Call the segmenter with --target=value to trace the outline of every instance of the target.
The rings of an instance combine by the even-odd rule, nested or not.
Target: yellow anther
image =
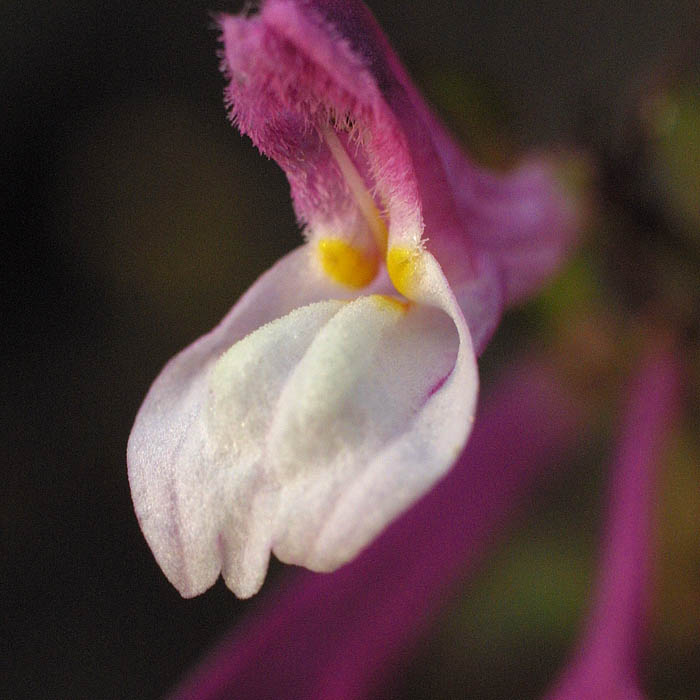
[[[396,246],[389,249],[387,256],[387,270],[391,280],[398,292],[409,298],[413,296],[412,291],[415,287],[420,272],[421,256],[420,248],[411,247],[411,248]]]
[[[330,278],[339,283],[354,288],[362,288],[371,282],[377,274],[379,263],[378,259],[353,246],[341,239],[332,239],[328,238],[319,240],[318,251],[323,270]]]
[[[370,297],[377,305],[386,310],[397,311],[404,313],[409,309],[410,303],[406,301],[403,301],[391,296],[382,294],[375,294]]]

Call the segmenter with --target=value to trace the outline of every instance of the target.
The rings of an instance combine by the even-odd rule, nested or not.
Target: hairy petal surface
[[[376,263],[367,268],[375,272],[386,243],[408,247],[422,245],[436,257],[462,308],[478,355],[492,334],[504,307],[534,290],[552,272],[570,247],[577,223],[573,206],[563,195],[554,178],[554,168],[542,159],[533,159],[511,174],[499,177],[475,167],[461,151],[419,95],[369,10],[356,0],[267,0],[253,18],[222,16],[223,67],[230,80],[227,95],[234,121],[264,153],[277,160],[289,178],[296,210],[311,242],[340,237]],[[343,161],[350,162],[356,174],[348,178]],[[357,194],[359,188],[371,193],[372,203]],[[378,228],[372,223],[381,212],[383,220]]]
[[[261,698],[294,697],[347,700],[389,696],[385,683],[409,653],[458,581],[477,564],[497,530],[504,525],[545,468],[578,442],[584,415],[548,368],[528,362],[509,372],[485,398],[468,445],[448,477],[393,524],[357,559],[328,576],[300,570],[281,591],[269,591],[261,612],[239,625],[172,695],[174,700],[220,700],[231,697]]]
[[[129,473],[135,507],[142,529],[162,569],[184,596],[196,595],[211,586],[221,571],[227,583],[241,598],[254,594],[262,584],[271,550],[285,561],[328,572],[350,559],[448,469],[463,446],[470,429],[477,387],[476,367],[465,323],[436,264],[427,254],[420,271],[424,299],[444,307],[408,303],[378,293],[351,300],[326,300],[301,306],[281,317],[288,307],[317,293],[286,290],[283,278],[303,265],[303,252],[295,252],[263,277],[220,326],[170,362],[153,386],[137,418],[128,447]],[[275,290],[278,307],[255,303]]]
[[[194,563],[189,558],[191,546],[187,547],[187,526],[182,530],[183,513],[178,506],[179,482],[191,468],[196,471],[201,465],[206,444],[202,414],[208,399],[207,375],[220,355],[232,345],[260,326],[283,316],[297,307],[330,297],[330,284],[320,272],[315,276],[306,248],[299,248],[280,261],[257,281],[216,328],[183,351],[170,361],[153,384],[140,409],[129,439],[127,454],[130,486],[136,513],[145,536],[164,572],[184,596],[194,596],[206,589],[216,580],[220,570],[212,564],[211,551],[203,556],[210,566],[207,571],[194,546]],[[205,510],[196,517],[197,522],[212,516]],[[191,511],[195,502],[189,502]]]

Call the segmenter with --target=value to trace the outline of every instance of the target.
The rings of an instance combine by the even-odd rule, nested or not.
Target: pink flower
[[[417,93],[369,11],[359,2],[268,0],[254,17],[221,17],[224,68],[232,117],[242,132],[285,170],[306,242],[261,277],[215,329],[171,360],[152,386],[137,416],[128,447],[129,476],[136,513],[146,538],[167,577],[185,597],[198,595],[221,575],[238,597],[252,596],[263,583],[271,551],[282,561],[330,572],[350,560],[450,469],[467,441],[474,415],[478,385],[476,358],[494,330],[504,306],[529,292],[554,269],[569,244],[574,221],[545,164],[531,163],[503,179],[478,171],[460,152]]]

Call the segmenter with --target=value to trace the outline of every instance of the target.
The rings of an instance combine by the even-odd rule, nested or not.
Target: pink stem
[[[662,447],[676,412],[681,387],[679,362],[669,346],[654,347],[644,359],[632,380],[620,438],[614,455],[609,496],[609,508],[598,582],[591,612],[577,654],[553,692],[547,696],[550,700],[642,697],[637,688],[637,668],[648,604],[655,480]]]

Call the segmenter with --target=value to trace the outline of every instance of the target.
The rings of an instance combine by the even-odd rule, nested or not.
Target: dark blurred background
[[[207,0],[100,3],[84,0],[21,3],[11,0],[0,7],[1,183],[4,238],[2,316],[2,624],[1,698],[156,698],[162,696],[207,647],[242,614],[257,610],[258,600],[240,603],[220,584],[197,600],[183,601],[162,575],[142,538],[131,507],[124,451],[133,418],[149,385],[168,358],[215,324],[259,274],[300,241],[284,176],[227,124],[210,10],[240,10],[241,4]],[[603,478],[621,385],[642,334],[675,332],[690,364],[688,412],[676,431],[658,504],[662,526],[651,656],[643,676],[654,698],[700,699],[700,496],[697,325],[700,231],[700,121],[697,0],[575,3],[549,0],[473,2],[370,0],[370,5],[424,93],[479,161],[505,168],[527,149],[575,145],[584,156],[575,187],[589,186],[594,212],[580,252],[553,287],[525,308],[510,313],[483,362],[485,382],[522,349],[583,360],[591,404],[600,408],[589,446],[535,499],[520,523],[443,615],[405,670],[404,697],[536,698],[556,673],[576,635],[594,568]]]

